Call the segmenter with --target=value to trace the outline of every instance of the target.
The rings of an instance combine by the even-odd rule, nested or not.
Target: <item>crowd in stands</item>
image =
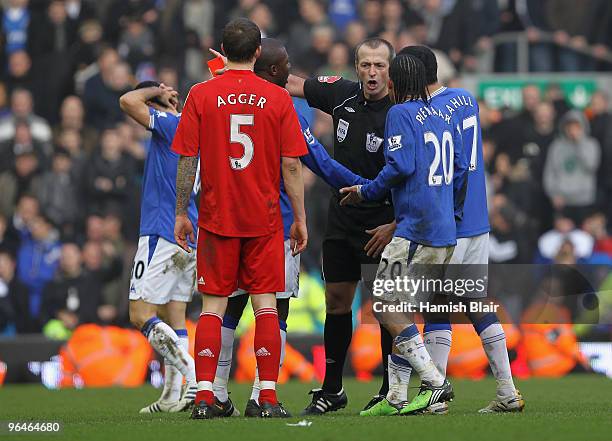
[[[339,75],[355,80],[353,49],[358,42],[369,36],[383,36],[397,48],[412,44],[426,44],[437,50],[441,79],[448,85],[461,87],[461,73],[514,72],[517,68],[517,42],[496,39],[505,32],[518,32],[528,37],[531,71],[608,71],[612,44],[612,3],[606,0],[299,0],[1,0],[0,23],[0,194],[0,334],[40,332],[60,338],[80,323],[126,324],[128,282],[138,234],[140,187],[149,134],[120,111],[118,98],[141,80],[156,79],[178,90],[183,99],[192,84],[210,78],[205,64],[210,57],[208,47],[219,48],[220,30],[231,17],[246,16],[257,23],[265,35],[285,40],[295,73],[303,75]],[[528,84],[523,88],[521,110],[494,108],[480,101],[491,223],[491,261],[495,263],[612,263],[612,241],[607,228],[612,215],[612,121],[609,97],[603,89],[594,92],[586,109],[572,109],[555,83],[545,88]],[[329,190],[311,174],[305,174],[306,196],[311,243],[303,259],[304,269],[315,275],[319,269]],[[329,148],[335,135],[330,119],[315,111],[311,116],[315,135]]]

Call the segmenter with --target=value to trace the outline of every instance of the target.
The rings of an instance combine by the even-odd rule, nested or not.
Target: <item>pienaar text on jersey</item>
[[[217,107],[219,108],[226,105],[248,105],[258,107],[263,109],[267,101],[266,97],[258,96],[255,94],[239,93],[241,94],[230,93],[225,96],[217,95]]]
[[[439,109],[437,109],[430,105],[426,106],[421,106],[415,115],[415,119],[422,125],[423,125],[426,119],[431,116],[436,116],[442,118],[447,124],[451,124],[451,115],[443,112]]]

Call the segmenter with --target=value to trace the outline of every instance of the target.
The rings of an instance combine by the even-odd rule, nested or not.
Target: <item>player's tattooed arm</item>
[[[198,156],[185,156],[181,155],[178,162],[176,184],[176,192],[177,196],[176,205],[176,210],[175,214],[178,216],[187,214],[190,198],[194,183],[197,170],[198,160]]]
[[[198,156],[185,156],[181,155],[179,159],[177,170],[176,188],[177,198],[176,203],[174,236],[177,244],[187,252],[191,252],[188,242],[189,238],[193,243],[195,240],[195,235],[193,226],[187,214],[190,198],[197,170],[198,160]]]

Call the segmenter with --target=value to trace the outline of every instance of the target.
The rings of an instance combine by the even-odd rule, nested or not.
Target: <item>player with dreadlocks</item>
[[[398,282],[413,280],[442,280],[456,244],[456,218],[461,218],[465,194],[467,163],[463,154],[461,136],[444,109],[433,107],[429,101],[425,68],[419,59],[410,55],[399,55],[390,65],[390,94],[395,104],[388,112],[385,130],[386,147],[384,152],[386,164],[375,180],[365,184],[342,189],[341,193],[347,194],[340,204],[348,204],[381,198],[390,190],[392,194],[397,225],[393,239],[384,249],[374,284],[374,311],[378,320],[385,326],[395,340],[389,366],[390,379],[403,376],[411,366],[419,373],[422,382],[418,395],[408,404],[406,387],[396,387],[400,382],[391,380],[386,398],[361,414],[370,416],[423,413],[431,404],[449,401],[454,397],[452,386],[437,369],[424,345],[423,339],[414,323],[413,309],[430,294],[424,290],[405,289],[416,285]]]

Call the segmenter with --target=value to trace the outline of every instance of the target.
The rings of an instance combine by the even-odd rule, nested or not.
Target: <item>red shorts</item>
[[[197,279],[198,291],[202,293],[227,297],[240,287],[251,294],[273,293],[285,291],[284,237],[282,228],[270,235],[257,237],[229,237],[217,235],[204,229],[200,228],[198,234],[197,261]]]

